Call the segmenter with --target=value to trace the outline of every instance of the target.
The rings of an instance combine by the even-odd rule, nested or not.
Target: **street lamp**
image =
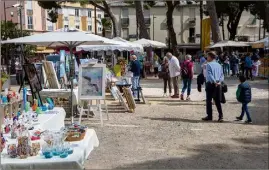
[[[153,15],[153,39],[154,41],[155,28],[155,24],[154,19],[156,18],[154,14]]]

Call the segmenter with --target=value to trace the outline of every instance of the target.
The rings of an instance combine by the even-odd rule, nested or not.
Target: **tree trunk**
[[[103,6],[93,1],[89,0],[88,3],[92,5],[97,7],[99,9],[103,11],[108,15],[112,22],[113,32],[113,37],[115,37],[119,36],[119,31],[117,23],[117,20],[111,9],[109,4],[104,0],[105,1],[102,1]]]
[[[176,34],[174,30],[173,23],[173,12],[176,4],[172,4],[174,3],[172,1],[168,1],[166,2],[167,6],[167,10],[166,15],[167,21],[166,25],[167,23],[167,28],[169,33],[169,37],[172,45],[173,52],[176,57],[179,57],[179,51],[177,47],[177,43]]]
[[[145,24],[144,16],[143,11],[143,7],[141,1],[142,0],[139,0],[135,1],[136,14],[139,28],[139,38],[142,39],[140,38],[150,39],[147,29],[146,25]]]
[[[104,8],[107,10],[105,11],[108,15],[110,18],[112,22],[113,32],[113,37],[118,37],[119,35],[119,31],[117,20],[111,9],[109,3],[108,5],[106,1],[103,1]]]
[[[229,40],[235,40],[235,38],[237,33],[237,29],[242,13],[244,10],[244,8],[240,8],[236,15],[236,16],[231,15],[229,16],[229,20],[227,26],[227,28],[230,34]]]
[[[105,37],[106,37],[106,31],[104,27],[102,30],[102,36]]]
[[[214,42],[215,43],[216,43],[222,40],[221,38],[221,34],[219,26],[219,19],[218,19],[216,10],[215,3],[214,1],[207,1],[207,9],[209,13],[209,15],[211,19],[211,24],[212,38]]]
[[[221,24],[222,24],[222,28],[223,40],[225,40],[225,36],[224,23],[224,18],[222,13]]]
[[[268,33],[269,31],[269,5],[268,1],[264,1],[265,9],[265,17],[263,22],[264,24],[263,28],[264,26],[264,29],[266,29]],[[264,37],[265,39],[265,30],[263,35]]]

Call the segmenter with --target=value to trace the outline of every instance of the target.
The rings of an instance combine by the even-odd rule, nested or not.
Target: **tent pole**
[[[73,51],[73,47],[74,49],[73,45],[70,45],[69,47],[71,60],[70,63],[70,72],[71,88],[71,96],[70,94],[71,98],[71,123],[74,123],[73,107],[73,82],[74,70],[74,66]]]

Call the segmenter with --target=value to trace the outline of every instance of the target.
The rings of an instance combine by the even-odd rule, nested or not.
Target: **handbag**
[[[222,91],[223,93],[227,93],[228,91],[227,83],[226,85],[223,81],[221,84]]]
[[[226,99],[224,93],[221,93],[221,95],[220,102],[224,104],[226,103]]]

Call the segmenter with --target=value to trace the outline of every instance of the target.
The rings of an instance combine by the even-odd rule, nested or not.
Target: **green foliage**
[[[48,16],[47,20],[53,23],[56,23],[57,22],[58,14],[57,9],[61,8],[60,3],[65,1],[38,1],[39,6],[43,8],[48,10]]]
[[[9,75],[3,71],[1,73],[1,81],[2,85],[9,79]]]
[[[12,21],[7,21],[5,25],[5,23],[3,20],[1,23],[1,35],[2,35],[1,39],[3,40],[12,39],[16,38],[21,37],[21,32],[19,27],[17,23],[13,23]],[[8,59],[11,57],[10,55],[12,51],[15,54],[19,54],[18,50],[20,45],[10,44],[2,44],[1,52],[3,57],[7,59]],[[35,52],[36,47],[32,45],[24,45],[24,55],[28,56],[33,54],[34,50]],[[30,34],[30,32],[26,30],[23,30],[22,32],[22,36],[29,36]]]
[[[101,23],[103,27],[103,28],[107,29],[111,29],[112,25],[112,23],[110,19],[108,18],[103,18],[101,19]]]

